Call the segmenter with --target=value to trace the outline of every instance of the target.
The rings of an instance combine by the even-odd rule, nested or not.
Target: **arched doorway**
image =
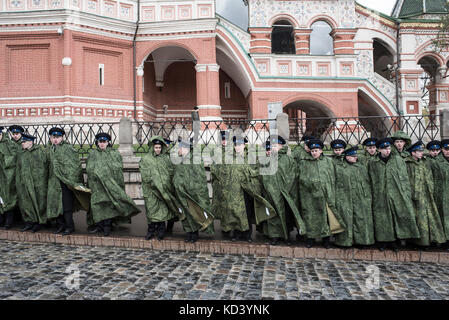
[[[285,20],[279,20],[274,23],[271,36],[272,53],[277,54],[294,54],[296,53],[294,37],[294,30],[293,26],[289,21]]]
[[[290,123],[290,139],[299,141],[303,135],[310,135],[325,140],[326,138],[333,129],[336,116],[332,110],[322,103],[314,100],[305,99],[301,100],[297,100],[289,103],[284,107],[284,112],[289,115]]]
[[[381,40],[374,38],[373,41],[373,50],[374,68],[374,72],[380,75],[384,78],[393,83],[391,73],[393,69],[395,59],[393,50],[386,44]]]
[[[187,50],[181,47],[173,46],[165,46],[157,49],[150,53],[145,60],[143,69],[144,73],[143,80],[143,101],[146,112],[149,112],[152,118],[161,120],[189,118],[192,110],[197,104],[196,73],[195,67],[196,61],[193,55]]]
[[[436,58],[432,56],[424,56],[418,61],[418,65],[424,70],[419,79],[419,87],[421,95],[421,104],[428,112],[430,109],[434,109],[437,102],[437,96],[436,98],[437,91],[434,86],[437,82],[438,77],[437,74],[440,68],[440,64]]]

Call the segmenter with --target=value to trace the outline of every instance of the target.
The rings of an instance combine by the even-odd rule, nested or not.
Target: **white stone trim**
[[[196,64],[195,67],[196,72],[206,72],[207,66],[209,65],[205,64]]]
[[[197,107],[200,109],[214,109],[221,110],[221,106],[217,105],[198,105]]]
[[[24,100],[45,99],[63,99],[67,98],[78,99],[86,99],[102,101],[108,101],[121,102],[134,103],[134,101],[132,100],[111,99],[107,98],[83,97],[67,95],[63,95],[65,96],[47,96],[27,97],[12,97],[0,98],[0,102],[2,100]],[[140,103],[143,101],[138,101],[136,102]],[[6,103],[1,103],[4,104]]]
[[[221,121],[224,120],[220,117],[208,116],[204,116],[206,117],[200,117],[200,121]]]
[[[212,64],[208,65],[208,70],[212,72],[218,72],[220,68],[220,65],[217,64],[213,65],[215,64]]]

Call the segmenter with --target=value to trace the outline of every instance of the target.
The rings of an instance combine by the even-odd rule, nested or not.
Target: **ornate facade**
[[[436,52],[431,44],[437,33],[439,9],[426,7],[427,0],[423,0],[422,9],[410,8],[411,0],[398,0],[392,17],[380,14],[351,0],[248,0],[249,29],[243,30],[216,13],[214,0],[0,0],[0,123],[72,121],[87,122],[110,120],[127,117],[143,120],[179,119],[189,117],[193,107],[197,106],[202,120],[234,118],[257,119],[272,118],[272,103],[281,103],[284,110],[292,116],[303,115],[310,117],[346,117],[372,115],[422,114],[424,108],[420,86],[423,72],[428,74],[429,110],[432,114],[449,107],[449,83],[446,79],[449,51]],[[330,50],[324,53],[313,50],[313,41],[317,41],[315,32],[324,25],[329,28]]]

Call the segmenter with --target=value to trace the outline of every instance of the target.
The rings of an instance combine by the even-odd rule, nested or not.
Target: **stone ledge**
[[[205,253],[232,254],[294,258],[310,258],[349,261],[353,260],[376,261],[407,262],[415,262],[449,264],[449,252],[435,251],[420,251],[402,250],[395,252],[388,250],[381,252],[376,249],[366,249],[362,250],[354,248],[343,249],[337,248],[326,249],[318,247],[308,248],[296,245],[290,246],[273,246],[263,243],[234,242],[222,240],[200,240],[194,244],[185,242],[181,239],[168,237],[161,242],[155,239],[147,240],[140,237],[130,237],[120,236],[104,237],[95,235],[79,234],[73,234],[68,236],[56,235],[46,231],[35,233],[12,230],[0,230],[0,240],[60,244],[78,246],[98,246],[137,249],[180,251],[191,251]]]

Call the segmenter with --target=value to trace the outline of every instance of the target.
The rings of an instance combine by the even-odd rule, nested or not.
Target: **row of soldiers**
[[[393,137],[378,140],[371,138],[364,141],[364,150],[360,155],[357,147],[347,148],[343,140],[332,140],[333,157],[323,156],[324,143],[312,137],[303,136],[304,143],[290,151],[284,138],[272,135],[266,144],[266,156],[277,160],[277,169],[271,174],[260,174],[260,170],[271,163],[250,164],[246,161],[238,162],[236,158],[247,159],[246,138],[234,135],[231,148],[226,132],[222,132],[222,145],[214,149],[224,161],[211,164],[213,198],[210,204],[204,164],[193,162],[192,141],[180,141],[176,146],[157,136],[150,139],[148,153],[141,158],[140,167],[148,227],[146,239],[156,237],[162,240],[175,221],[181,221],[188,241],[197,242],[199,232],[214,233],[214,219],[220,220],[222,232],[234,241],[252,239],[252,224],[275,245],[281,241],[290,242],[290,233],[296,228],[297,238],[305,240],[307,248],[313,246],[315,239],[321,238],[326,248],[330,246],[330,236],[334,236],[336,245],[346,247],[354,245],[365,246],[378,242],[380,251],[389,245],[396,250],[397,240],[406,239],[415,245],[428,246],[432,243],[443,244],[449,237],[449,201],[447,193],[449,180],[449,140],[433,141],[427,145],[430,157],[423,157],[423,144],[419,141],[412,145],[409,137],[404,132],[397,132]],[[47,221],[56,220],[59,226],[56,233],[71,234],[74,230],[72,212],[80,208],[87,210],[87,219],[91,232],[104,232],[105,237],[110,234],[113,223],[128,222],[140,210],[124,191],[123,166],[120,154],[112,148],[109,134],[101,133],[96,136],[96,148],[89,153],[86,168],[89,188],[84,187],[81,167],[78,155],[71,145],[63,140],[64,130],[56,127],[50,130],[50,144],[45,150],[33,144],[34,137],[23,133],[23,128],[12,126],[10,130],[12,141],[3,133],[0,140],[1,179],[7,182],[0,192],[3,203],[0,216],[6,220],[5,227],[11,227],[10,213],[13,208],[15,194],[26,226],[23,230],[38,231]],[[13,141],[21,128],[20,151]],[[173,153],[182,160],[173,164]],[[233,159],[230,164],[225,157]],[[11,173],[16,177],[12,182]]]

